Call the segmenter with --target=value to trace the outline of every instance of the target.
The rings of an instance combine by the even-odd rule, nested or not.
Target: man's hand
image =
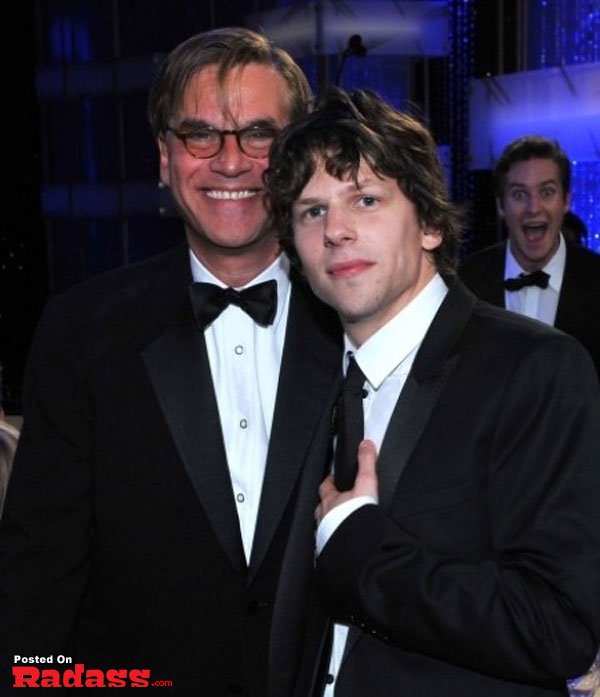
[[[318,525],[327,513],[337,506],[351,499],[361,496],[371,496],[378,499],[378,482],[376,470],[377,452],[374,443],[369,440],[363,440],[360,444],[358,450],[358,470],[353,489],[343,492],[339,492],[334,483],[333,474],[329,475],[322,483],[319,489],[320,502],[314,514]]]

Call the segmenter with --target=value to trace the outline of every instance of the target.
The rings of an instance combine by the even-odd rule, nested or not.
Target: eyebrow
[[[314,197],[309,197],[305,198],[300,198],[295,200],[292,205],[315,205],[323,203],[323,199]]]
[[[346,182],[345,190],[353,190],[360,191],[367,186],[374,183],[378,183],[376,179],[372,177],[367,177],[356,182],[353,180]],[[316,205],[324,202],[322,198],[314,197],[304,197],[296,200],[293,205],[299,204],[302,205]]]
[[[216,130],[230,130],[228,129],[222,129],[204,120],[199,120],[192,118],[184,118],[177,127],[177,129],[190,129],[188,130],[206,128]],[[244,125],[239,126],[234,130],[243,130],[247,128],[258,127],[266,127],[278,130],[280,128],[274,119],[270,118],[260,118],[249,121]]]
[[[520,182],[509,182],[508,187],[509,189],[518,188],[522,188],[526,189],[531,188],[538,188],[546,186],[552,184],[558,186],[558,180],[552,178],[536,184],[531,187],[524,183]]]

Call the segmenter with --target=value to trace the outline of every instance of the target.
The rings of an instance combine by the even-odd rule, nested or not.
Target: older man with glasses
[[[313,561],[313,516],[327,450],[308,460],[306,454],[325,410],[329,386],[341,369],[341,336],[335,316],[292,274],[274,231],[267,226],[262,179],[271,143],[281,128],[306,111],[312,97],[305,77],[291,58],[258,34],[242,29],[220,29],[193,37],[174,49],[160,68],[149,95],[149,119],[158,144],[161,181],[169,188],[184,224],[186,245],[158,258],[90,282],[52,300],[42,320],[29,362],[25,404],[25,426],[0,541],[4,552],[0,566],[0,623],[3,629],[0,671],[9,689],[24,666],[11,666],[18,656],[66,657],[89,672],[78,679],[109,682],[109,672],[127,686],[134,680],[176,687],[179,694],[288,697],[297,670]],[[55,662],[49,666],[26,666],[26,670],[54,670],[54,685],[65,685],[66,672]]]

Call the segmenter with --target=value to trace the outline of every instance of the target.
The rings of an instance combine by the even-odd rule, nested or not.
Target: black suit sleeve
[[[317,561],[318,583],[327,608],[334,618],[359,627],[384,643],[502,679],[547,685],[587,671],[600,641],[600,413],[598,384],[589,360],[573,340],[556,334],[523,349],[510,380],[497,385],[501,404],[485,460],[473,463],[476,491],[456,498],[452,508],[439,505],[421,513],[421,535],[399,503],[389,513],[376,506],[366,506],[351,514],[333,535]],[[473,533],[478,549],[466,549],[458,539],[453,549],[447,546],[448,528],[469,509],[478,511],[481,527]],[[483,439],[484,427],[474,421],[455,437],[456,447],[447,458],[468,457],[474,448],[462,448],[461,439]],[[419,447],[419,463],[426,467],[427,439],[435,439],[441,417],[434,417]],[[418,504],[411,506],[413,516],[418,512]]]
[[[69,637],[75,622],[88,573],[88,556],[92,535],[90,496],[92,481],[91,445],[92,441],[91,415],[92,406],[84,387],[82,376],[84,368],[79,356],[77,328],[72,328],[68,312],[55,311],[55,303],[51,303],[40,323],[29,358],[25,386],[24,423],[7,496],[0,537],[0,608],[2,661],[0,672],[9,675],[14,655],[43,656],[69,653]]]

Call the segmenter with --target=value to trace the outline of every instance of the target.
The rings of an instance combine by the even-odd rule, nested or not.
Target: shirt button
[[[335,679],[333,675],[331,674],[327,674],[325,681],[326,684],[329,685],[333,683]]]
[[[237,355],[239,355],[243,354],[244,349],[243,346],[239,345],[237,345],[234,350]]]
[[[247,419],[244,418],[240,420],[239,424],[242,429],[246,429],[248,425],[248,423]]]
[[[245,497],[243,493],[238,493],[236,496],[236,498],[239,503],[243,503],[245,501]]]

